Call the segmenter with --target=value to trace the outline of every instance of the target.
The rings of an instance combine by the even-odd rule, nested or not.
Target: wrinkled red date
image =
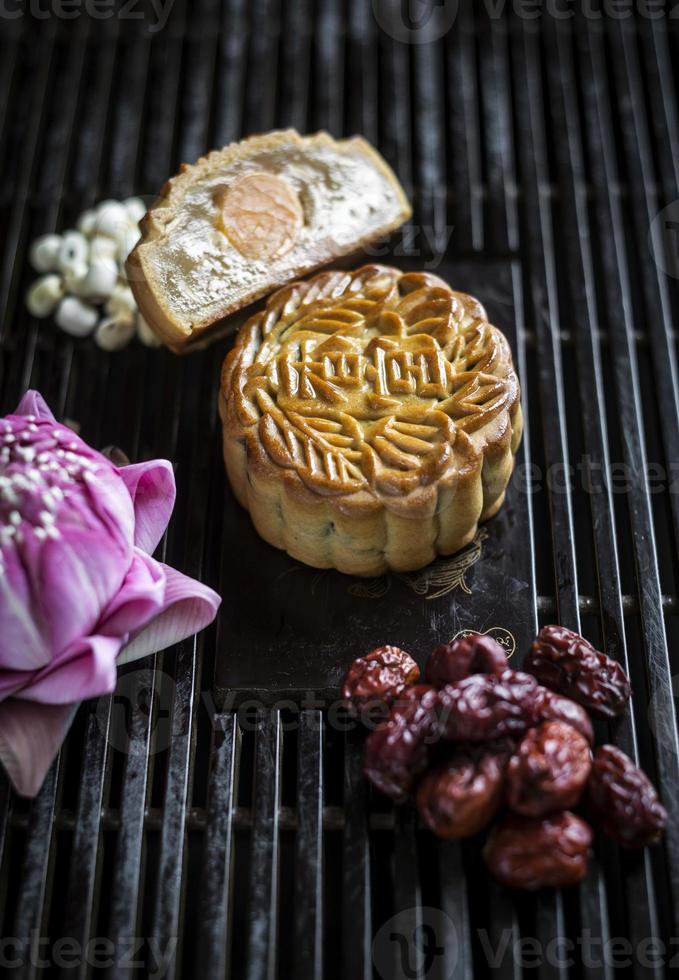
[[[598,827],[627,849],[637,849],[656,843],[662,834],[667,822],[667,812],[660,802],[655,788],[644,772],[639,769],[627,755],[612,745],[603,745],[596,749],[587,790],[588,811]]]
[[[589,743],[581,734],[569,725],[555,721],[548,721],[527,732],[508,764],[507,773],[507,801],[512,810],[526,816],[537,817],[575,806],[579,801],[591,770],[591,753]]]
[[[425,677],[428,682],[439,687],[459,681],[473,673],[499,673],[507,669],[507,658],[502,648],[492,637],[471,634],[455,639],[449,643],[437,646],[429,657],[425,669]]]
[[[432,745],[437,739],[436,721],[437,717],[438,692],[429,686],[419,685],[403,693],[392,709],[388,718],[369,734],[365,744],[363,771],[366,777],[380,790],[396,802],[403,802],[409,797],[417,781],[427,767],[430,759]]]
[[[529,818],[513,814],[506,815],[491,831],[484,850],[485,862],[495,878],[506,886],[532,891],[545,887],[563,887],[576,884],[584,878],[588,865],[593,834],[587,823],[568,810],[541,818]]]
[[[495,815],[502,801],[504,777],[508,756],[507,750],[502,748],[469,746],[459,748],[451,758],[438,768],[426,773],[417,790],[417,805],[422,821],[432,832],[445,839],[460,839],[474,835],[485,827]]]
[[[538,718],[543,721],[561,721],[573,727],[592,745],[594,738],[591,720],[584,708],[573,701],[546,688],[541,687],[537,693],[536,707]]]
[[[581,636],[565,628],[551,625],[543,627],[524,661],[523,669],[536,677],[541,684],[579,703],[598,718],[609,719],[622,713],[631,695],[630,681],[618,663],[597,650]]]
[[[519,736],[538,721],[537,710],[539,686],[534,678],[524,673],[506,670],[500,674],[474,674],[454,684],[447,685],[439,691],[440,712],[439,725],[442,737],[454,741],[480,742],[505,737]]]
[[[405,688],[419,680],[420,673],[417,664],[408,653],[396,647],[387,645],[375,649],[365,656],[354,660],[346,674],[341,689],[341,696],[353,715],[362,716],[372,707],[381,703],[389,704],[403,692]]]

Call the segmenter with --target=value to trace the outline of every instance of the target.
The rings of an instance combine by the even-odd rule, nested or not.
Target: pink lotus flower
[[[72,721],[80,701],[109,693],[115,688],[117,665],[159,651],[204,628],[215,618],[220,599],[213,590],[150,557],[168,525],[175,499],[175,482],[171,464],[163,459],[119,468],[56,421],[40,394],[26,393],[15,413],[0,420],[0,759],[19,794],[36,795]]]

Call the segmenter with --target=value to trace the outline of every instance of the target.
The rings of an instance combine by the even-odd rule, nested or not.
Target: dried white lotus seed
[[[106,258],[115,260],[118,252],[118,245],[115,239],[101,235],[95,235],[90,242],[90,261],[94,261],[101,258]]]
[[[125,231],[118,236],[118,258],[121,263],[125,262],[128,256],[139,240],[140,236],[139,229],[135,226],[129,226]]]
[[[67,268],[63,273],[63,278],[66,292],[76,295],[82,295],[84,283],[88,272],[88,264],[78,262]]]
[[[110,296],[117,284],[119,271],[117,264],[112,258],[100,257],[92,261],[86,273],[79,293],[90,298],[96,297],[104,299]]]
[[[114,351],[119,350],[126,346],[134,336],[135,330],[134,321],[126,320],[113,316],[101,319],[94,336],[95,343],[101,348],[108,351]]]
[[[67,231],[63,236],[58,254],[57,263],[58,268],[64,275],[68,271],[86,265],[89,252],[89,246],[87,240],[84,235],[76,231]]]
[[[43,318],[53,313],[64,294],[64,284],[62,278],[55,274],[50,274],[37,279],[28,290],[26,297],[26,305],[29,311],[34,317]]]
[[[62,244],[62,237],[56,234],[47,234],[40,237],[33,242],[29,251],[29,260],[34,269],[39,272],[52,272],[57,268],[59,252]]]
[[[146,215],[147,208],[143,200],[138,197],[130,197],[123,201],[123,205],[130,219],[136,224]]]
[[[136,322],[137,328],[137,334],[141,343],[148,347],[160,347],[162,342],[154,332],[144,318],[141,313],[138,313]]]
[[[133,321],[137,311],[136,303],[134,297],[130,288],[119,283],[114,289],[105,305],[105,310],[107,314],[129,321]]]
[[[73,336],[81,337],[89,335],[97,324],[98,316],[96,309],[83,302],[75,296],[67,296],[60,301],[55,317],[56,323],[67,333]]]
[[[129,216],[125,208],[120,202],[112,200],[108,200],[101,203],[98,207],[96,213],[96,219],[94,231],[94,235],[105,235],[117,239],[121,232],[130,222]]]
[[[87,237],[90,237],[93,233],[95,229],[96,219],[96,213],[95,209],[88,209],[81,214],[76,223],[77,230]]]

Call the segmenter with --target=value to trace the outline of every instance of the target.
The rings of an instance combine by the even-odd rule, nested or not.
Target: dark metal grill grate
[[[676,371],[677,282],[657,271],[647,244],[650,221],[679,195],[679,123],[676,94],[679,36],[671,18],[531,20],[461,0],[452,30],[433,43],[405,45],[380,28],[365,0],[185,2],[177,0],[165,28],[153,34],[150,5],[143,20],[3,20],[0,32],[0,364],[5,412],[29,384],[42,390],[58,415],[77,420],[93,445],[120,444],[131,457],[167,456],[177,462],[178,507],[163,549],[173,564],[214,584],[225,597],[223,625],[123,673],[120,693],[84,708],[37,800],[27,804],[0,783],[0,908],[2,935],[22,942],[22,976],[90,975],[85,964],[62,970],[50,955],[58,938],[106,937],[122,951],[129,936],[146,937],[131,961],[109,967],[110,976],[145,975],[155,949],[170,950],[167,977],[372,977],[372,938],[383,923],[404,909],[440,908],[457,924],[456,962],[438,962],[435,976],[664,976],[679,932],[679,789],[673,677],[677,674],[679,497],[667,480],[656,494],[643,478],[650,462],[669,472],[679,458],[679,389]],[[225,346],[182,359],[136,347],[111,357],[37,324],[22,309],[28,242],[38,233],[67,226],[83,208],[104,197],[154,192],[179,163],[247,133],[285,125],[363,133],[383,150],[415,201],[415,216],[398,249],[415,266],[431,259],[431,242],[453,269],[469,269],[477,292],[500,320],[509,308],[528,424],[520,459],[533,481],[530,495],[513,491],[511,548],[526,580],[521,613],[528,631],[555,618],[598,641],[630,668],[635,686],[634,712],[605,737],[639,758],[658,781],[671,816],[665,845],[652,853],[626,856],[604,841],[580,890],[515,899],[480,874],[479,843],[444,844],[421,832],[411,812],[394,811],[369,793],[361,777],[361,737],[339,731],[322,708],[295,703],[247,718],[223,697],[220,668],[248,639],[229,632],[230,600],[241,572],[233,538],[246,517],[227,517],[216,413],[217,378]],[[631,477],[628,493],[585,493],[579,474],[550,490],[545,474],[561,474],[585,459],[594,467],[624,463]],[[511,943],[527,937],[573,941],[572,964],[519,965]],[[592,966],[577,943],[587,931],[601,942],[627,937],[633,945],[631,966]],[[656,936],[666,943],[665,964],[644,962],[640,944]],[[436,631],[451,633],[456,606],[450,597],[437,607]],[[516,609],[506,607],[496,617],[511,628]],[[261,702],[275,701],[276,691],[255,691]],[[494,966],[484,943],[501,950]]]

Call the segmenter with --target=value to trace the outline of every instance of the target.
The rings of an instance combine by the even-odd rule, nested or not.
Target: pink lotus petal
[[[52,762],[56,756],[77,711],[77,704],[46,705],[12,699],[0,703],[0,761],[6,770],[15,789],[20,795],[32,797],[36,795]]]
[[[18,690],[29,684],[34,676],[34,670],[16,670],[4,671],[0,671],[0,703],[11,696]]]
[[[164,566],[136,547],[131,566],[119,592],[104,612],[96,632],[103,636],[126,636],[139,631],[164,608],[164,600],[166,588],[166,578]]]
[[[27,573],[26,564],[18,562],[4,563],[3,573],[0,577],[0,621],[2,625],[2,637],[0,641],[0,674],[4,675],[4,671],[31,671],[43,667],[51,661],[50,650],[43,637],[39,613],[32,601],[31,581]]]
[[[220,597],[211,589],[199,582],[186,576],[169,566],[163,565],[167,581],[164,602],[164,610],[124,648],[118,661],[119,665],[162,650],[201,630],[214,620],[221,601]]]
[[[135,515],[135,532],[134,541],[137,546],[150,554],[155,550],[167,527],[174,507],[176,492],[175,479],[171,464],[166,460],[155,460],[119,468],[119,473],[127,487],[133,502]]]
[[[21,399],[15,411],[14,415],[31,415],[41,419],[45,419],[51,421],[56,421],[54,416],[41,394],[34,390],[28,390]]]
[[[125,638],[104,636],[92,636],[77,640],[55,661],[40,671],[33,673],[30,683],[24,688],[13,693],[15,698],[47,704],[63,705],[109,693],[116,687],[116,660]]]
[[[43,638],[47,638],[50,645],[47,649],[53,660],[78,639],[96,632],[102,612],[118,595],[134,552],[132,544],[132,526],[122,534],[117,527],[104,534],[100,528],[92,529],[70,524],[63,518],[60,523],[61,537],[57,540],[37,541],[29,536],[23,547],[24,560],[22,566],[30,581],[33,597],[32,610]],[[114,521],[102,502],[103,493],[98,501],[102,524]],[[121,507],[118,527],[122,527],[126,515]],[[4,640],[0,645],[3,651],[3,667],[6,659]]]

